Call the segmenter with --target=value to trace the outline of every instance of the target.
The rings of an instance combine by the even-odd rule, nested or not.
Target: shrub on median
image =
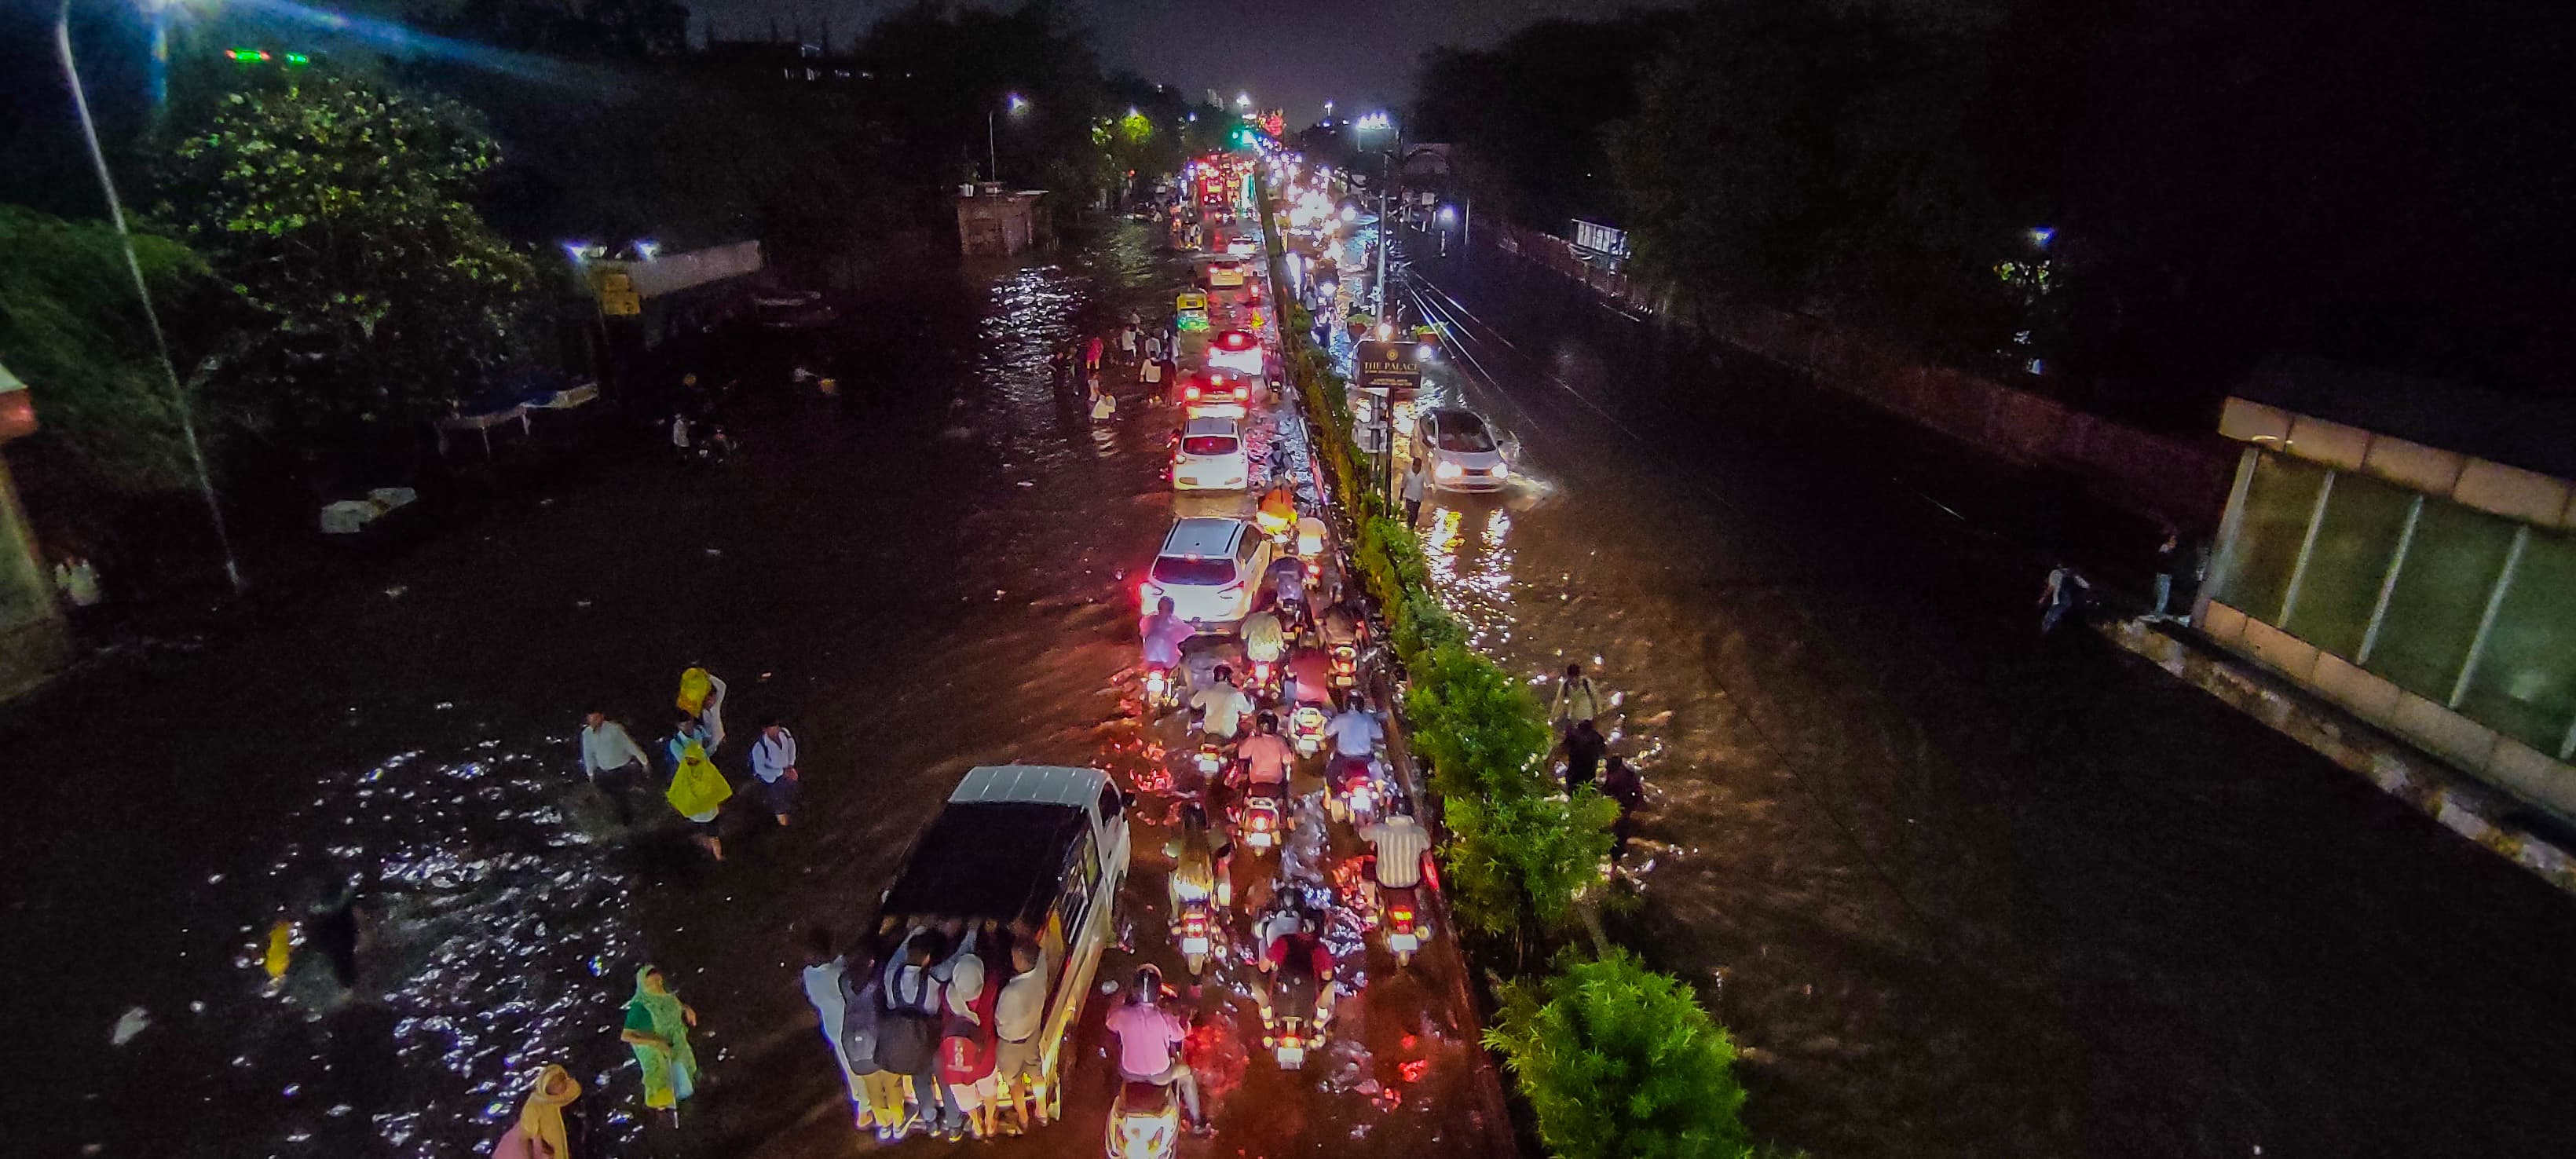
[[[1563,960],[1555,973],[1543,981],[1509,984],[1503,989],[1500,1017],[1486,1035],[1487,1045],[1500,1052],[1536,1114],[1539,1138],[1558,1159],[1741,1159],[1754,1153],[1738,1118],[1744,1094],[1732,1071],[1736,1048],[1675,977],[1646,969],[1633,955],[1615,949],[1597,960]]]

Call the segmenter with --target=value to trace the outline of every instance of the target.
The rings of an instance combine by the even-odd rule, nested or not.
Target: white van
[[[1193,417],[1184,424],[1174,455],[1170,474],[1175,490],[1241,490],[1248,485],[1249,461],[1239,419],[1220,417]]]
[[[916,841],[898,877],[881,897],[880,914],[903,921],[949,917],[1017,924],[1038,931],[1050,988],[1039,1034],[1038,1097],[1047,1107],[1050,1121],[1060,1117],[1063,1068],[1069,1064],[1068,1035],[1079,1017],[1111,937],[1113,908],[1130,864],[1131,838],[1124,795],[1106,773],[1094,768],[1002,764],[971,769],[952,792],[944,809]]]

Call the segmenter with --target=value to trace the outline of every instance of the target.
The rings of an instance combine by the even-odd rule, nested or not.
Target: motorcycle
[[[1212,904],[1208,895],[1201,893],[1183,895],[1178,900],[1175,925],[1178,943],[1190,974],[1195,978],[1202,973],[1212,953]]]
[[[1300,703],[1290,716],[1288,734],[1299,757],[1313,757],[1320,751],[1324,741],[1327,720],[1322,708],[1312,703]]]
[[[1221,777],[1226,761],[1221,745],[1217,741],[1210,740],[1202,743],[1193,757],[1194,766],[1204,785],[1212,785]]]
[[[1379,927],[1384,935],[1387,949],[1396,957],[1399,967],[1409,965],[1410,959],[1420,947],[1424,930],[1417,901],[1417,890],[1413,888],[1380,887]]]
[[[1252,660],[1250,664],[1250,682],[1245,690],[1258,702],[1275,700],[1279,691],[1280,664],[1271,660]]]
[[[1270,975],[1262,994],[1263,1046],[1273,1052],[1275,1061],[1282,1070],[1300,1070],[1310,1054],[1324,1047],[1329,1015],[1326,999],[1331,981],[1295,967],[1284,966]]]
[[[1123,1082],[1109,1112],[1104,1142],[1106,1159],[1174,1159],[1181,1131],[1178,1101],[1172,1087],[1131,1080]]]
[[[1356,643],[1343,642],[1333,644],[1330,651],[1329,664],[1332,683],[1337,689],[1348,690],[1358,686],[1358,649]]]
[[[1374,763],[1368,765],[1346,764],[1336,757],[1334,790],[1328,804],[1335,820],[1346,822],[1355,829],[1364,829],[1380,820],[1387,794],[1379,783]]]
[[[1171,711],[1178,706],[1177,692],[1174,687],[1170,671],[1163,665],[1155,664],[1146,666],[1142,682],[1146,715],[1150,718],[1157,718]]]
[[[1240,816],[1237,829],[1244,845],[1257,851],[1271,850],[1280,843],[1283,829],[1283,811],[1280,796],[1284,787],[1274,784],[1256,783],[1248,786],[1240,807]]]

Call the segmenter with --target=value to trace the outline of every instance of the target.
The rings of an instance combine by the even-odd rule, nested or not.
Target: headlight
[[[1498,464],[1489,472],[1494,479],[1507,479],[1510,475],[1510,468],[1505,464]]]
[[[1435,478],[1444,481],[1454,481],[1462,477],[1463,473],[1461,468],[1453,462],[1442,461],[1436,464],[1433,473]]]

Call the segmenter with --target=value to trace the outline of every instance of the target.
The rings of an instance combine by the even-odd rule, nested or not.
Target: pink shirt
[[[1256,734],[1241,741],[1237,751],[1248,764],[1248,779],[1253,782],[1280,783],[1287,779],[1294,754],[1285,739],[1275,734]]]
[[[1171,1066],[1176,1048],[1186,1039],[1186,1028],[1178,1018],[1154,1005],[1123,1003],[1107,1016],[1105,1025],[1120,1041],[1119,1065],[1123,1074],[1140,1079],[1149,1079],[1160,1075]]]

